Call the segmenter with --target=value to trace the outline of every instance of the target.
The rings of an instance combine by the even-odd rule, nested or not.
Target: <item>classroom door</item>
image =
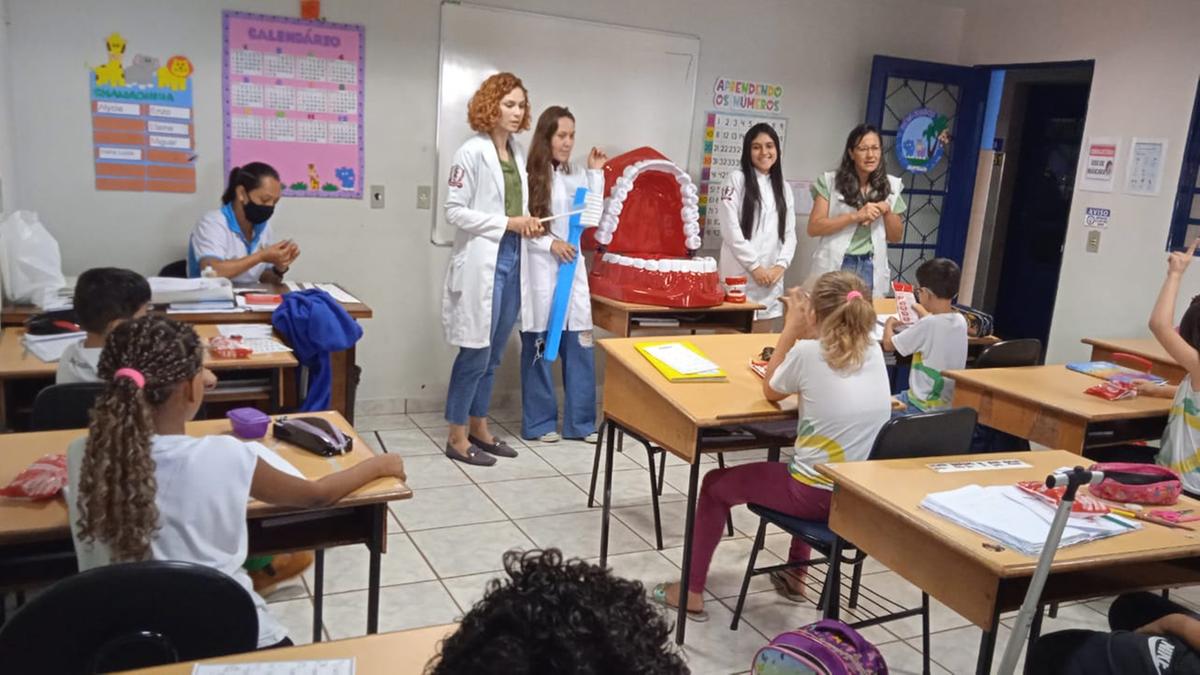
[[[982,69],[875,55],[873,62],[865,120],[881,130],[888,173],[902,177],[908,209],[903,216],[905,227],[903,242],[888,245],[892,279],[915,283],[915,271],[924,260],[942,256],[962,264],[977,163],[980,134],[987,93],[987,73]]]
[[[1090,84],[1042,84],[1029,86],[1012,198],[995,313],[995,332],[1006,338],[1037,338],[1046,346],[1055,302],[1078,159],[1082,141]]]

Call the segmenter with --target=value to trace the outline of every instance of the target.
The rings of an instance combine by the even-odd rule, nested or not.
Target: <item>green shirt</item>
[[[505,212],[508,217],[517,217],[523,215],[522,200],[522,188],[520,176],[513,154],[510,149],[508,161],[500,160],[505,186]]]
[[[846,251],[846,255],[860,255],[871,254],[873,250],[870,224],[858,224]],[[814,198],[819,196],[827,200],[832,205],[834,201],[831,197],[832,190],[826,179],[826,174],[822,174],[813,184],[811,188],[811,193]],[[892,211],[898,215],[904,213],[908,207],[901,194],[896,194],[892,206]]]

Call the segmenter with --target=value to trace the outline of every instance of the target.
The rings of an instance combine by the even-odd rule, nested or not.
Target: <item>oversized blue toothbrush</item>
[[[603,210],[603,202],[600,193],[590,193],[586,187],[578,187],[575,193],[570,217],[567,241],[576,251],[576,257],[568,263],[560,263],[556,280],[549,321],[547,339],[544,351],[544,358],[551,363],[557,360],[563,332],[566,324],[576,267],[579,263],[582,252],[580,247],[582,232],[588,227],[593,227],[597,225]]]

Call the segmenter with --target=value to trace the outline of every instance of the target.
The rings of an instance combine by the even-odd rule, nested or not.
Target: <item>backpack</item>
[[[992,335],[994,328],[994,318],[989,314],[962,304],[954,303],[952,308],[962,315],[967,322],[968,330],[968,335],[972,337],[986,337]]]
[[[888,675],[887,664],[878,649],[848,625],[839,621],[826,619],[779,635],[755,654],[751,670],[752,675]]]

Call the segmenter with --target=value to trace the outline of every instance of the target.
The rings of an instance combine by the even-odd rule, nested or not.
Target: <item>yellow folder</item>
[[[667,345],[678,345],[705,359],[708,359],[700,350],[691,343],[686,341],[673,341],[667,342],[658,341],[636,343],[635,348],[665,377],[671,382],[722,382],[727,380],[727,374],[714,363],[714,369],[702,372],[690,373],[681,372],[671,365],[653,354],[649,348]]]

